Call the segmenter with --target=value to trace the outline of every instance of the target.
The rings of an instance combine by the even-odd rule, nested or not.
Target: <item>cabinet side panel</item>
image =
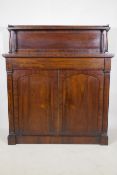
[[[111,59],[107,59],[106,57],[105,61],[105,65],[104,78],[104,104],[103,119],[103,124],[102,129],[103,135],[107,135],[108,123],[108,115],[109,101],[109,94],[110,80],[110,75],[111,63]]]
[[[8,109],[9,123],[9,132],[10,134],[14,134],[15,133],[14,122],[13,106],[13,86],[12,73],[11,72],[7,72],[7,80],[8,94]]]

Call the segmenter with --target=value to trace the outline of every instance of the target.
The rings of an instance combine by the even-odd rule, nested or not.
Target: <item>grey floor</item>
[[[36,145],[22,145],[9,146],[8,147],[6,138],[8,133],[6,130],[0,130],[0,175],[117,175],[117,130],[115,129],[109,129],[109,146],[91,145]]]

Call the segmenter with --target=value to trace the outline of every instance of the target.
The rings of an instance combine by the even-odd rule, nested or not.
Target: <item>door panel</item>
[[[56,101],[57,95],[57,73],[56,71],[44,70],[37,71],[29,70],[24,71],[22,70],[18,70],[14,72],[14,103],[15,107],[16,129],[20,134],[29,135],[33,134],[36,135],[42,135],[55,134],[56,122],[55,120],[57,115],[56,113],[57,109],[57,99]]]
[[[68,70],[41,70],[15,70],[13,74],[14,101],[15,127],[16,133],[24,135],[86,135],[93,135],[100,134],[102,127],[103,101],[103,71],[90,71]]]
[[[87,135],[90,134],[94,135],[101,132],[102,122],[103,102],[103,74],[100,72],[83,71],[71,70],[62,70],[60,74],[60,97],[59,101],[60,111],[59,117],[60,115],[60,134],[65,135],[78,135],[83,134]]]

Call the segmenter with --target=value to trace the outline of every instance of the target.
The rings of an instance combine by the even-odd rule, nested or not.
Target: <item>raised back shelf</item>
[[[37,53],[41,54],[45,53],[47,54],[54,53],[59,54],[64,52],[65,53],[75,53],[73,54],[87,53],[91,54],[98,53],[103,53],[108,52],[108,48],[107,33],[110,28],[108,26],[60,26],[9,26],[8,29],[10,33],[10,39],[9,52],[12,53]]]

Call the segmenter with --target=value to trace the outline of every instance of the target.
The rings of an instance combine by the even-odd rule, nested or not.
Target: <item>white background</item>
[[[46,174],[63,175],[67,174],[78,175],[92,174],[99,175],[117,175],[117,116],[117,55],[116,57],[117,51],[117,0],[0,0],[0,175],[22,175],[27,173],[29,175],[40,175]],[[104,25],[109,24],[111,28],[109,32],[109,52],[115,54],[115,56],[112,60],[112,66],[110,88],[110,96],[109,119],[109,146],[87,145],[24,145],[8,146],[7,143],[6,136],[8,133],[8,122],[7,85],[6,78],[5,61],[1,54],[8,52],[8,41],[9,37],[7,29],[6,30],[8,24],[22,24],[55,25]]]

